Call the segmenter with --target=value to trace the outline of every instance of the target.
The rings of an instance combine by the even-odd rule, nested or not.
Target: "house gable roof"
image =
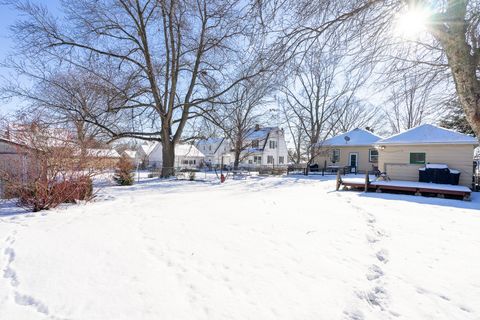
[[[463,144],[478,145],[478,140],[474,137],[451,130],[428,124],[424,124],[378,141],[375,145],[410,145],[433,144]]]
[[[370,146],[374,144],[379,140],[383,138],[369,131],[357,128],[352,130],[325,140],[325,141],[316,143],[316,146],[320,147],[325,146]]]
[[[176,145],[175,146],[175,156],[184,157],[204,157],[204,155],[198,148],[193,145],[187,144],[178,144]]]

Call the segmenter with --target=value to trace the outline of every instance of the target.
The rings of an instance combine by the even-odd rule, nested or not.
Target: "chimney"
[[[259,131],[260,130],[260,126],[261,125],[257,124],[255,126],[255,131]]]

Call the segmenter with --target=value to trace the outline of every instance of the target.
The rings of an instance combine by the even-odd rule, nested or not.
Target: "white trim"
[[[359,165],[359,153],[357,152],[350,152],[348,158],[348,165],[351,166],[352,166],[351,160],[351,156],[354,155],[356,156],[356,166],[354,167],[358,167]]]

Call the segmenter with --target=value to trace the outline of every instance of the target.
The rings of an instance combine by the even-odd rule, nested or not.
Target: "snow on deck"
[[[480,313],[480,196],[474,192],[471,202],[393,194],[353,192],[332,192],[335,186],[334,177],[291,176],[262,178],[252,177],[241,181],[228,179],[223,185],[207,176],[205,182],[143,180],[131,187],[105,187],[96,202],[37,213],[26,213],[4,202],[0,209],[0,319],[42,320],[47,319],[188,320],[260,319],[265,320],[325,319],[332,320],[432,319],[439,320],[479,320]]]
[[[468,187],[459,185],[441,184],[420,182],[408,181],[393,180],[387,181],[374,181],[375,178],[371,178],[370,185],[375,186],[387,186],[398,187],[419,188],[437,190],[453,191],[464,192],[472,192]],[[348,177],[346,178],[342,178],[342,182],[346,183],[357,184],[365,184],[365,178],[353,177]]]

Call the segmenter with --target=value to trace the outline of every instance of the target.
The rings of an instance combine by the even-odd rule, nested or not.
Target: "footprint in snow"
[[[49,311],[48,312],[48,307],[46,306],[41,302],[28,295],[19,294],[17,291],[15,294],[15,301],[18,305],[27,306],[33,307],[37,312],[42,313],[48,315]]]
[[[383,276],[384,274],[384,273],[381,269],[381,268],[376,265],[372,265],[371,267],[370,265],[369,271],[366,275],[367,279],[370,281],[375,280]]]
[[[382,249],[376,253],[376,255],[377,259],[381,262],[386,263],[388,262],[388,257],[389,255],[387,250],[386,249]]]

